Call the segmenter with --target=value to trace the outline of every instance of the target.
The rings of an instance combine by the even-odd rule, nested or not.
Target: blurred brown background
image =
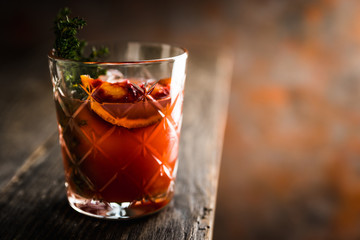
[[[187,1],[69,1],[40,3],[31,1],[5,2],[0,5],[1,56],[0,73],[0,89],[0,135],[2,129],[22,129],[23,136],[3,136],[0,155],[0,167],[7,169],[8,175],[0,176],[1,181],[10,178],[18,165],[11,160],[30,154],[19,149],[16,155],[7,151],[16,142],[32,143],[34,148],[40,141],[32,138],[34,133],[54,129],[55,123],[41,122],[41,117],[37,113],[37,108],[49,108],[49,113],[54,115],[46,55],[53,42],[51,29],[54,16],[61,7],[70,6],[74,16],[79,15],[87,19],[88,25],[82,32],[81,37],[91,41],[114,40],[134,40],[167,42],[195,48],[206,48],[210,51],[218,51],[223,47],[229,47],[234,55],[234,69],[227,126],[220,175],[214,234],[214,239],[360,239],[360,24],[360,2],[355,0],[344,1],[340,0],[261,0]],[[18,102],[16,117],[6,114],[7,101],[16,102],[20,94],[29,96],[29,103]],[[29,127],[23,119],[38,118],[41,128]],[[30,106],[34,108],[32,116],[22,114],[21,109]],[[22,88],[17,90],[11,87],[12,81],[23,81]],[[34,88],[44,88],[44,96],[34,96]]]

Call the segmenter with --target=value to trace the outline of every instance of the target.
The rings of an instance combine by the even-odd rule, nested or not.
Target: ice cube
[[[112,83],[120,82],[124,80],[124,76],[123,75],[119,70],[115,69],[108,69],[106,73],[106,75],[103,75],[99,76],[99,80],[100,79],[107,82]]]

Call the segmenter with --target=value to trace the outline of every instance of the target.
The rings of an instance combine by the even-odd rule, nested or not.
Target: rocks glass
[[[79,62],[56,57],[53,51],[49,53],[49,64],[58,121],[59,135],[64,167],[68,201],[73,208],[79,212],[94,217],[117,219],[135,218],[156,212],[168,204],[174,193],[174,186],[178,163],[178,154],[181,123],[187,53],[185,49],[164,44],[151,44],[132,42],[116,45],[110,49],[111,60],[100,62]]]

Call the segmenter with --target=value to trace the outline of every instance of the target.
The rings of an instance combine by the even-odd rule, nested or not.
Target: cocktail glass
[[[187,50],[165,44],[157,44],[131,42],[124,44],[119,44],[110,48],[111,58],[103,62],[79,62],[57,57],[55,51],[49,52],[49,64],[58,121],[59,136],[65,172],[65,183],[69,204],[78,212],[94,217],[114,219],[135,218],[153,213],[161,209],[169,203],[174,193],[174,187],[178,163],[179,138],[182,119],[182,109],[187,55]]]

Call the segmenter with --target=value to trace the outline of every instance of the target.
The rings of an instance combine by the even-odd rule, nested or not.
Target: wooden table
[[[68,205],[65,192],[62,162],[58,140],[54,107],[51,97],[51,89],[45,54],[32,56],[24,59],[24,69],[9,83],[1,82],[0,103],[1,118],[0,123],[0,148],[1,152],[0,171],[0,239],[200,239],[210,239],[212,236],[219,168],[229,95],[232,62],[228,54],[206,53],[190,48],[184,107],[184,117],[180,149],[179,166],[175,196],[169,206],[157,214],[142,219],[127,221],[112,221],[96,219],[79,214]],[[14,66],[2,67],[3,76],[14,78]]]

